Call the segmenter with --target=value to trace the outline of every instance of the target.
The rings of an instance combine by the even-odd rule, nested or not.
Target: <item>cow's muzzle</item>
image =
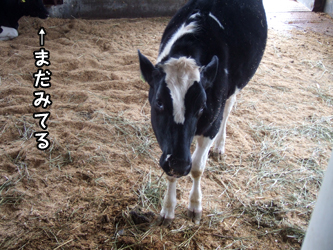
[[[191,160],[178,159],[173,157],[172,155],[168,155],[167,157],[163,157],[164,156],[161,157],[160,164],[165,173],[170,176],[173,177],[177,178],[188,175],[191,169],[192,165],[192,164]],[[162,157],[165,158],[163,160]]]

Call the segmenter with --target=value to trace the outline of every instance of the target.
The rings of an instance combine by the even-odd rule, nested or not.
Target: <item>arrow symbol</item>
[[[43,27],[41,27],[38,33],[40,36],[40,46],[44,46],[44,35],[46,35],[46,33]]]

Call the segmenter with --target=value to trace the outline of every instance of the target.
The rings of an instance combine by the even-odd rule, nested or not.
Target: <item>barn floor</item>
[[[160,152],[150,125],[150,110],[147,98],[148,85],[141,81],[137,56],[137,48],[150,59],[155,61],[161,36],[169,18],[100,20],[67,20],[51,18],[47,20],[21,18],[18,38],[0,43],[0,176],[0,249],[240,249],[300,249],[327,163],[333,148],[333,37],[330,29],[317,28],[328,23],[332,28],[332,19],[325,15],[304,12],[290,13],[272,7],[268,12],[270,30],[265,55],[255,76],[240,94],[228,123],[225,155],[218,158],[210,157],[202,180],[203,202],[203,218],[199,227],[186,219],[186,211],[191,182],[190,177],[181,178],[177,187],[176,219],[169,228],[161,228],[149,224],[159,212],[165,189],[165,180],[158,163]],[[52,115],[47,122],[51,147],[45,151],[38,151],[33,133],[41,130],[38,121],[32,117],[32,113],[44,111],[33,107],[33,75],[37,70],[32,52],[40,49],[37,32],[41,26],[46,30],[45,47],[50,53],[51,87],[44,90],[51,95],[53,105],[47,109]],[[312,15],[314,20],[307,23],[303,15]]]
[[[304,30],[309,30],[333,36],[333,32],[332,19],[328,14],[320,13],[316,13],[312,12],[300,3],[293,0],[263,0],[265,8],[267,15],[268,24],[271,29],[280,30],[289,30],[293,29]]]

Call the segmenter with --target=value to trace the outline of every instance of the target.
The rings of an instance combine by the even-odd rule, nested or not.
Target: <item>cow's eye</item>
[[[156,105],[155,105],[158,111],[160,111],[160,112],[164,110],[164,103],[163,105],[162,101],[158,100],[156,101]]]
[[[197,117],[200,117],[202,115],[205,108],[205,105],[202,105],[197,114]]]

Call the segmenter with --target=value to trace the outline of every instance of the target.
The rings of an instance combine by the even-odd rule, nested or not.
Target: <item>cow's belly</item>
[[[14,38],[18,36],[18,32],[15,28],[11,28],[3,26],[1,26],[2,32],[0,34],[0,40],[9,40]]]

